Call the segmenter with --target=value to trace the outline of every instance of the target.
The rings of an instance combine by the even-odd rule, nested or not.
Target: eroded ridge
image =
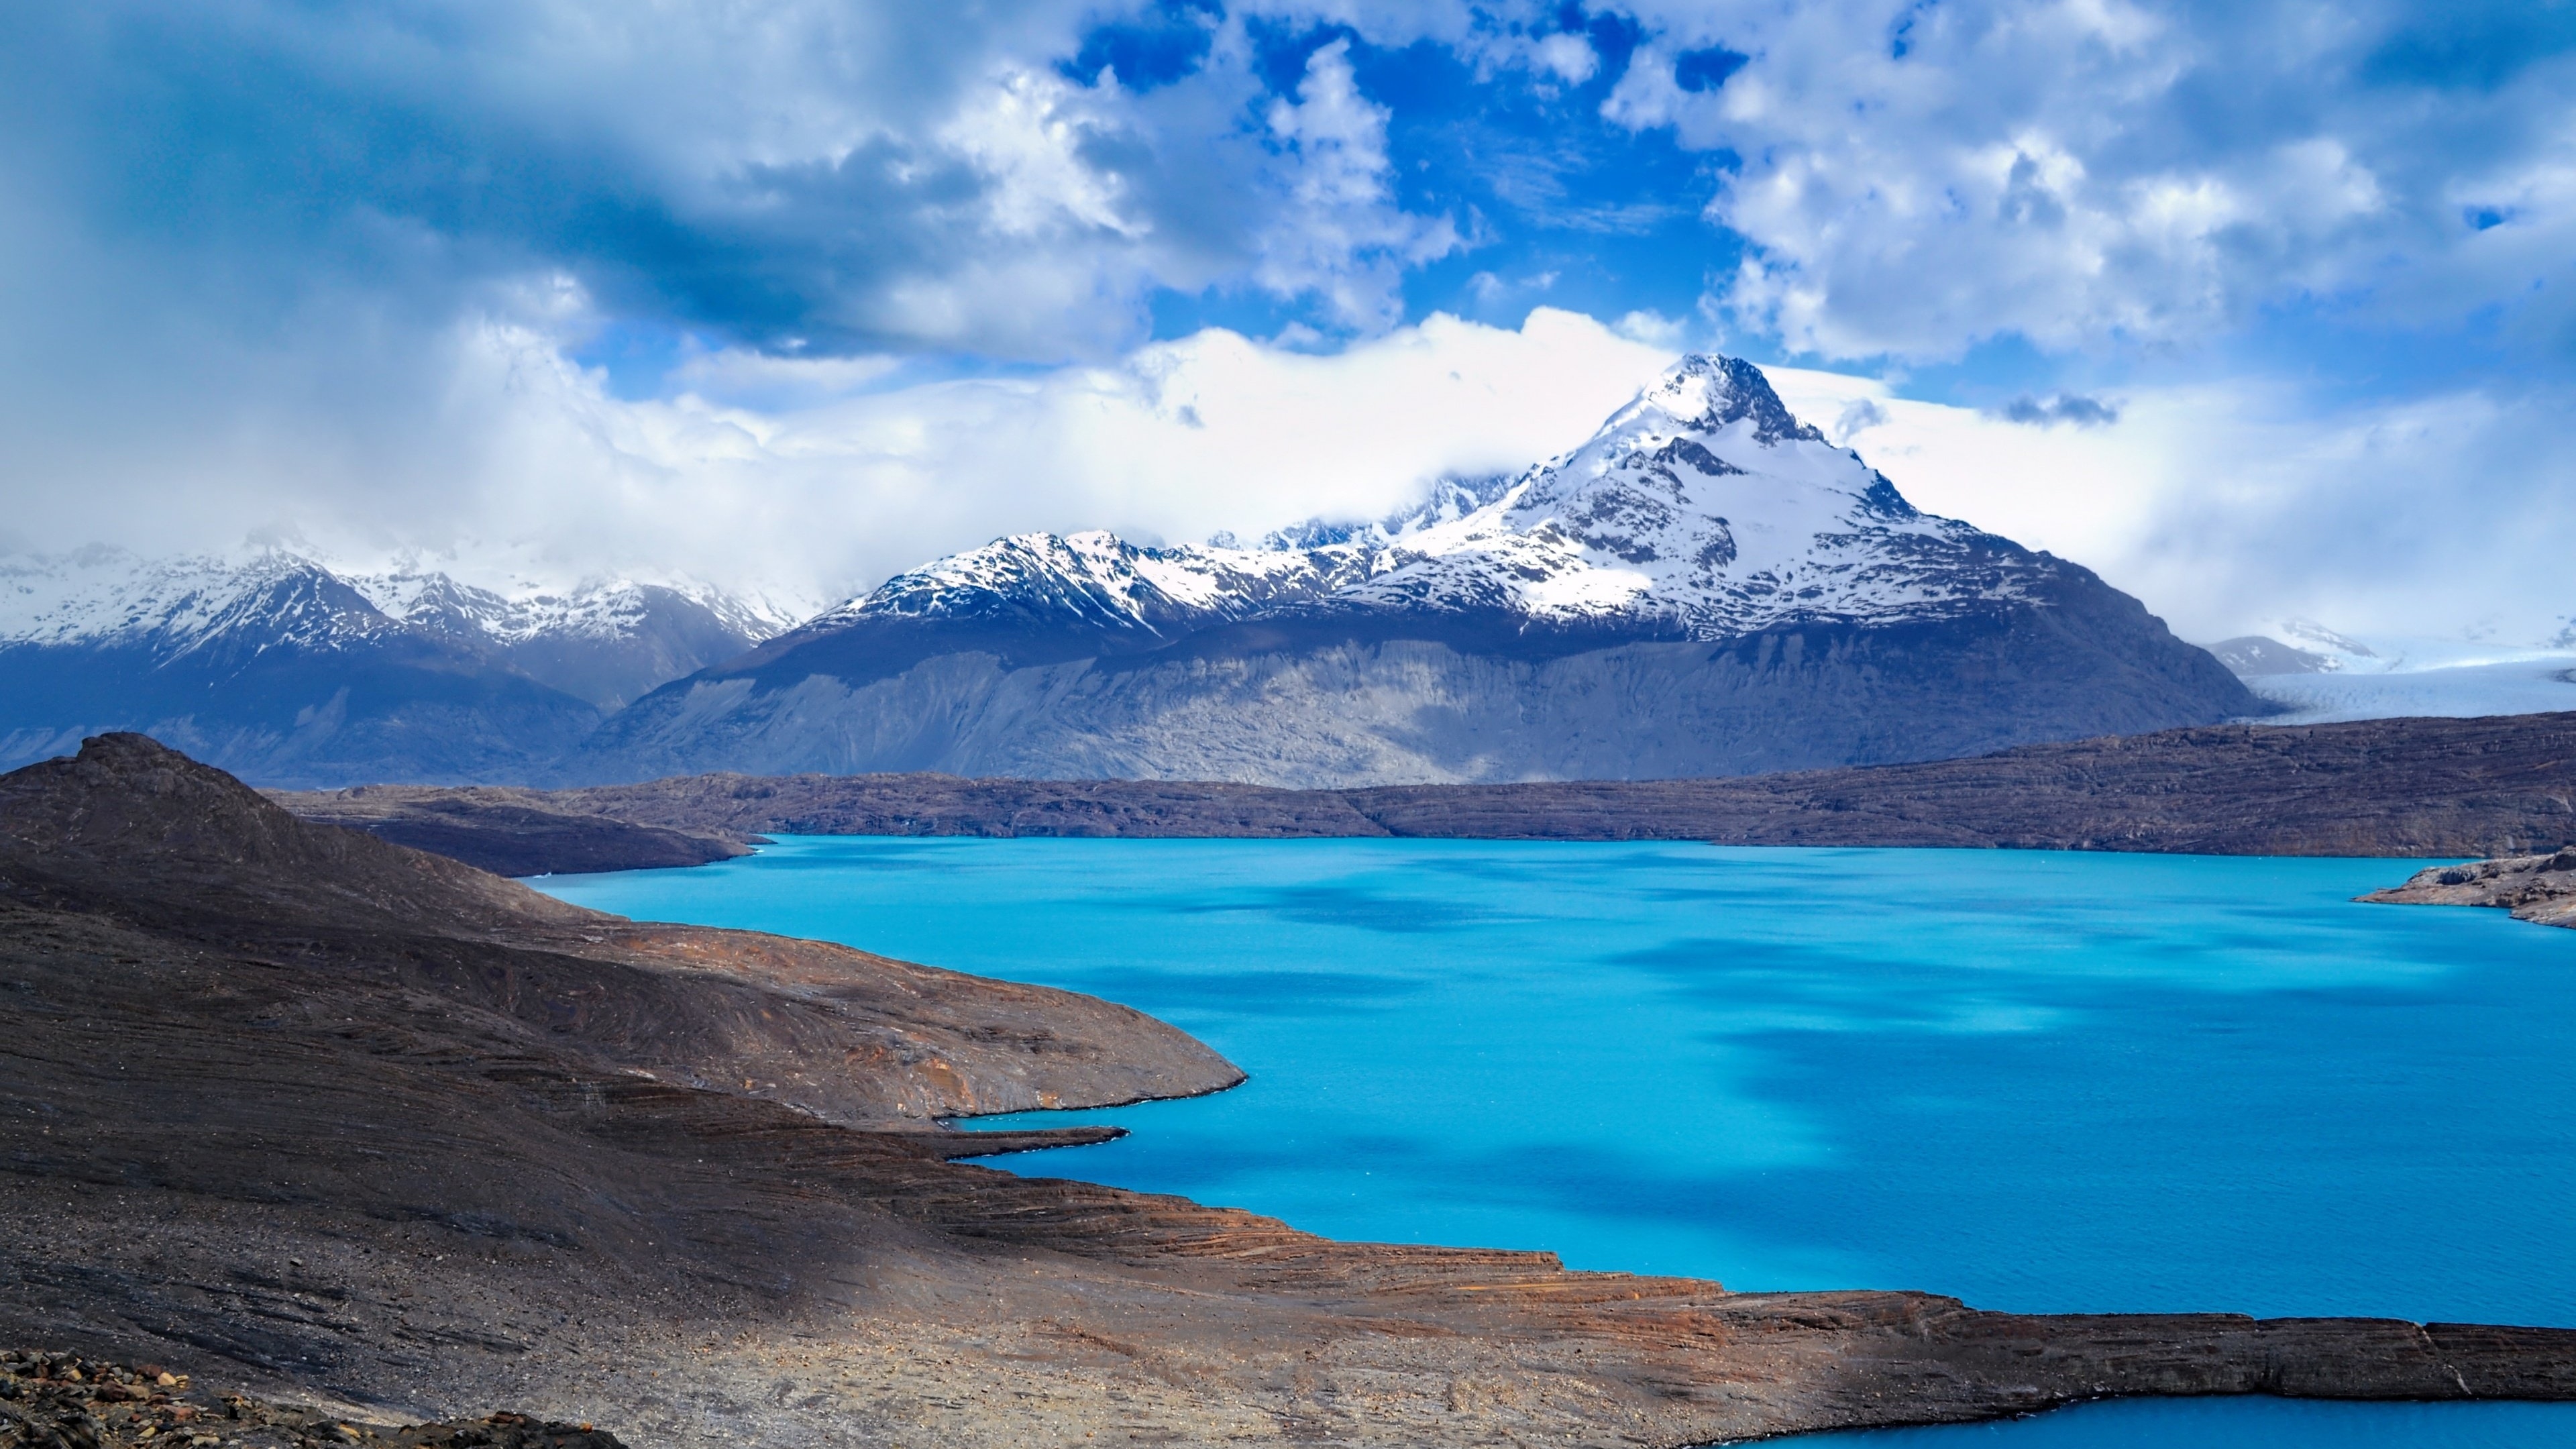
[[[0,1057],[0,1339],[173,1368],[204,1384],[308,1400],[352,1422],[453,1421],[507,1403],[548,1423],[603,1423],[644,1444],[1094,1445],[1100,1442],[1683,1445],[1823,1428],[1992,1417],[2100,1395],[2261,1392],[2359,1398],[2576,1397],[2576,1331],[2200,1315],[2017,1317],[1917,1293],[1730,1294],[1711,1282],[1568,1271],[1546,1254],[1328,1242],[1252,1213],[950,1161],[1099,1134],[962,1135],[942,1116],[1221,1090],[1241,1074],[1197,1041],[1122,1006],[775,937],[622,921],[355,833],[305,824],[219,774],[130,735],[90,741],[81,757],[0,777],[0,981],[11,1024]]]

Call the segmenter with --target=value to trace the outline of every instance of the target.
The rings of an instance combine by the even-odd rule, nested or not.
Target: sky
[[[2086,563],[2200,640],[2307,617],[2350,631],[2539,642],[2576,611],[2576,2],[1958,0],[1570,3],[1362,0],[445,0],[94,0],[0,13],[0,549],[224,550],[278,541],[347,560],[395,556],[562,574],[682,574],[816,604],[1006,532],[1108,528],[1149,543],[1390,512],[1446,474],[1513,470],[1570,447],[1682,350],[1726,351],[1769,367],[1792,406],[1930,507]]]

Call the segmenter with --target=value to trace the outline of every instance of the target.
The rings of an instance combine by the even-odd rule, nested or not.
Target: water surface
[[[1710,1276],[1737,1288],[1918,1287],[2018,1311],[2223,1310],[2576,1324],[2576,934],[2514,923],[2501,912],[2356,906],[2349,896],[2403,878],[2416,863],[1992,852],[1717,849],[1692,845],[1389,841],[1010,841],[793,838],[750,859],[697,869],[544,880],[558,896],[626,914],[819,936],[944,966],[1083,990],[1138,1006],[1195,1033],[1253,1074],[1247,1086],[1212,1098],[1044,1118],[1117,1121],[1135,1134],[1108,1146],[996,1162],[1245,1207],[1336,1237],[1554,1249],[1572,1266]],[[1834,1439],[1932,1449],[1996,1440],[2019,1446],[2576,1444],[2576,1407],[2322,1405],[2237,1401],[2094,1406],[2015,1424]]]

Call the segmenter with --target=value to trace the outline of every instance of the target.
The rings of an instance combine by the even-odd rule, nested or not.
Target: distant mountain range
[[[367,781],[607,782],[718,770],[1204,779],[1305,787],[1525,779],[1686,777],[1955,757],[2023,743],[2215,722],[2265,711],[2229,670],[2082,567],[1911,506],[1888,479],[1789,414],[1756,367],[1733,359],[1691,356],[1666,372],[1579,448],[1517,475],[1443,482],[1420,508],[1374,524],[1304,526],[1246,545],[1143,547],[1106,533],[1024,534],[931,562],[797,626],[713,589],[624,583],[503,595],[427,571],[345,575],[286,552],[242,562],[148,561],[106,551],[0,564],[0,767],[70,750],[84,731],[137,728],[262,784],[305,786]]]
[[[657,689],[611,719],[566,764],[567,779],[614,780],[727,769],[760,773],[931,770],[970,775],[1210,779],[1310,787],[1403,782],[1695,776],[1958,756],[2034,741],[2214,722],[2264,709],[2228,670],[2084,568],[1912,507],[1888,479],[1789,414],[1757,368],[1732,358],[1690,357],[1669,370],[1576,450],[1512,478],[1449,486],[1418,513],[1365,528],[1296,530],[1254,547],[1143,548],[1104,533],[1015,536],[920,567],[731,661]]]
[[[75,750],[83,734],[130,727],[263,783],[328,785],[375,779],[463,781],[536,778],[590,734],[607,715],[657,684],[743,652],[787,622],[713,589],[620,581],[507,595],[420,570],[345,575],[291,552],[155,560],[94,548],[66,556],[0,558],[0,769]]]

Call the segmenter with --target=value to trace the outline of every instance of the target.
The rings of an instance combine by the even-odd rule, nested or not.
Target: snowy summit
[[[1877,623],[1938,619],[2033,594],[2035,582],[2064,566],[1966,524],[1917,512],[1878,471],[1791,416],[1756,367],[1736,359],[1695,355],[1676,363],[1581,446],[1495,488],[1446,483],[1424,507],[1374,526],[1283,530],[1258,549],[1219,544],[1150,549],[1102,533],[1016,535],[909,571],[809,623],[799,634],[823,634],[870,618],[960,619],[1048,613],[1149,642],[1280,611],[1394,611],[1507,616],[1528,626],[1718,640],[1806,621]]]

